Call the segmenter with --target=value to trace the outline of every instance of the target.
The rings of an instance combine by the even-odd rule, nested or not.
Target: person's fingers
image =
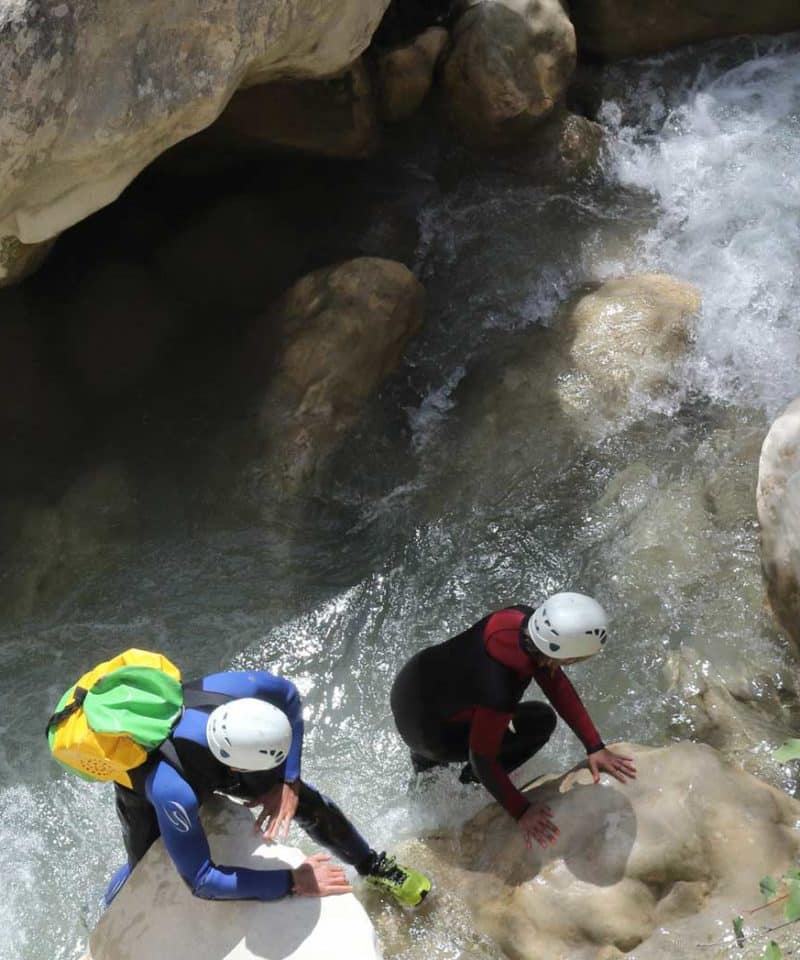
[[[266,832],[268,822],[270,818],[270,815],[268,811],[264,810],[258,816],[255,823],[257,832]]]
[[[315,864],[321,864],[327,862],[331,860],[331,855],[324,853],[317,853],[309,856],[306,860]]]

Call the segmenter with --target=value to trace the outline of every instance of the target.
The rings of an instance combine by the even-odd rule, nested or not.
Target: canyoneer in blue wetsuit
[[[268,841],[287,832],[294,819],[308,835],[362,875],[368,883],[392,894],[402,905],[416,906],[431,888],[426,876],[399,865],[393,857],[374,851],[335,803],[301,778],[301,759],[304,728],[299,694],[292,682],[263,671],[218,673],[184,685],[184,710],[169,738],[132,779],[133,790],[116,783],[116,809],[122,824],[128,862],[114,875],[105,898],[110,903],[133,868],[160,835],[177,870],[195,896],[210,899],[246,899],[273,900],[289,894],[320,896],[350,892],[351,888],[341,867],[332,864],[325,853],[311,856],[297,869],[258,870],[214,863],[199,815],[204,800],[217,791],[262,807],[255,823]]]
[[[420,651],[400,670],[391,690],[391,705],[398,730],[410,750],[415,773],[456,762],[465,763],[460,780],[481,782],[518,823],[528,846],[535,839],[542,847],[555,842],[559,832],[548,807],[534,807],[511,781],[508,774],[543,747],[556,727],[556,712],[544,702],[520,702],[530,680],[535,680],[552,705],[584,744],[595,783],[604,770],[623,782],[636,775],[632,760],[607,749],[579,697],[562,668],[598,653],[607,641],[607,617],[599,602],[582,594],[565,592],[553,595],[537,608],[521,605],[495,611],[455,637]]]

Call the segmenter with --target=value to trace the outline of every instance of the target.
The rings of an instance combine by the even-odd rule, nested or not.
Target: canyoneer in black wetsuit
[[[457,636],[419,652],[402,668],[391,689],[391,705],[398,731],[410,749],[413,768],[418,773],[442,765],[468,761],[461,774],[462,781],[478,779],[519,823],[528,846],[533,838],[542,846],[555,842],[558,831],[548,807],[534,808],[507,775],[545,745],[556,726],[556,711],[584,744],[595,783],[604,770],[623,782],[636,776],[632,760],[608,750],[562,667],[590,657],[603,648],[607,639],[607,616],[596,600],[578,593],[558,593],[536,608],[520,605],[493,612]],[[532,678],[551,702],[520,701]]]

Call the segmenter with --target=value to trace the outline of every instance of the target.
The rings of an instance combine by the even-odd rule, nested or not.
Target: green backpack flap
[[[94,730],[111,734],[126,734],[148,751],[155,749],[166,739],[180,715],[183,705],[183,691],[181,683],[160,670],[136,666],[125,666],[100,679],[86,695],[83,705],[89,724]]]

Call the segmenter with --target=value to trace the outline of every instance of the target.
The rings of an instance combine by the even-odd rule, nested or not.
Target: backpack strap
[[[188,684],[183,684],[184,708],[198,709],[209,713],[217,707],[239,698],[233,695],[204,690],[199,687],[200,681],[194,681]]]
[[[76,686],[74,690],[73,699],[68,705],[61,710],[51,715],[44,730],[47,737],[52,726],[58,725],[81,708],[87,695],[88,691],[82,687]]]
[[[196,709],[210,714],[217,707],[239,698],[233,695],[203,690],[201,686],[202,681],[198,680],[183,684],[184,709]],[[170,765],[185,779],[189,780],[190,776],[181,760],[172,738],[169,737],[160,744],[155,753]]]

